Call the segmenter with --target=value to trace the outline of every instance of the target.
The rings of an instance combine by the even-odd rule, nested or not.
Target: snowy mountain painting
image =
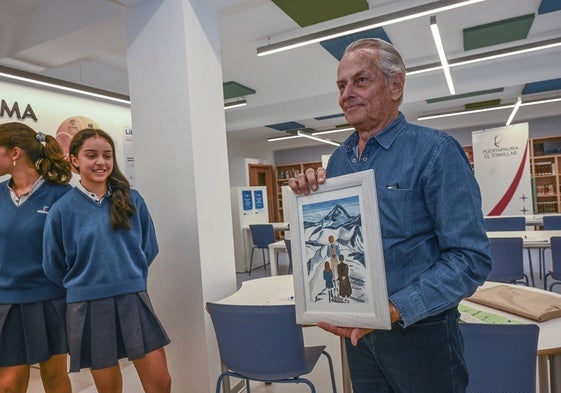
[[[307,204],[302,206],[302,215],[304,231],[303,236],[306,248],[302,253],[306,270],[309,301],[313,303],[324,303],[333,302],[341,304],[350,303],[369,303],[365,283],[368,272],[365,264],[359,196],[355,195],[349,197]],[[337,286],[332,291],[333,296],[329,296],[329,290],[324,279],[325,262],[330,260],[329,241],[329,236],[333,236],[339,251],[348,267],[348,274],[352,291],[351,295],[346,299],[339,295]]]

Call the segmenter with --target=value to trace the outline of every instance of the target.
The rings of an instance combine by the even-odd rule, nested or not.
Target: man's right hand
[[[311,192],[316,191],[320,185],[324,183],[327,177],[327,172],[325,168],[321,167],[315,169],[309,168],[295,177],[289,178],[288,184],[294,193],[298,195],[302,194],[307,195]]]

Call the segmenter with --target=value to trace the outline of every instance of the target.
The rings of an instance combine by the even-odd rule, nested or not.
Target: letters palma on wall
[[[17,101],[10,107],[8,103],[2,98],[0,108],[0,118],[8,117],[9,118],[17,118],[17,120],[25,120],[26,118],[30,118],[37,122],[37,118],[30,104],[26,105],[25,109],[21,110],[19,105]]]

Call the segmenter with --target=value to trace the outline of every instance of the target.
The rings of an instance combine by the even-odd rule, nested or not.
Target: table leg
[[[557,354],[555,355],[549,355],[549,373],[550,381],[551,393],[561,393],[561,354]]]
[[[278,262],[276,256],[276,252],[275,248],[269,246],[269,258],[271,270],[271,276],[275,276],[278,275]]]
[[[340,337],[340,343],[341,361],[342,373],[343,393],[352,393],[352,387],[346,351],[345,337]]]
[[[550,393],[549,389],[548,366],[548,362],[547,355],[539,355],[537,359],[538,373],[538,381],[539,393]]]

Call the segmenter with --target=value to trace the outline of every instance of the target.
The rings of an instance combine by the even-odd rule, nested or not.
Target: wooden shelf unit
[[[282,186],[288,185],[288,178],[297,176],[299,173],[303,173],[306,169],[311,168],[315,169],[322,166],[322,161],[315,161],[317,162],[298,163],[294,164],[282,165],[276,166],[275,171],[276,194],[278,217],[278,222],[284,222],[285,218],[283,212],[282,190]]]
[[[534,201],[534,211],[536,214],[557,213],[561,212],[561,195],[559,187],[560,183],[561,161],[561,137],[546,137],[542,138],[535,138],[530,140],[530,163],[533,182],[535,200]]]

